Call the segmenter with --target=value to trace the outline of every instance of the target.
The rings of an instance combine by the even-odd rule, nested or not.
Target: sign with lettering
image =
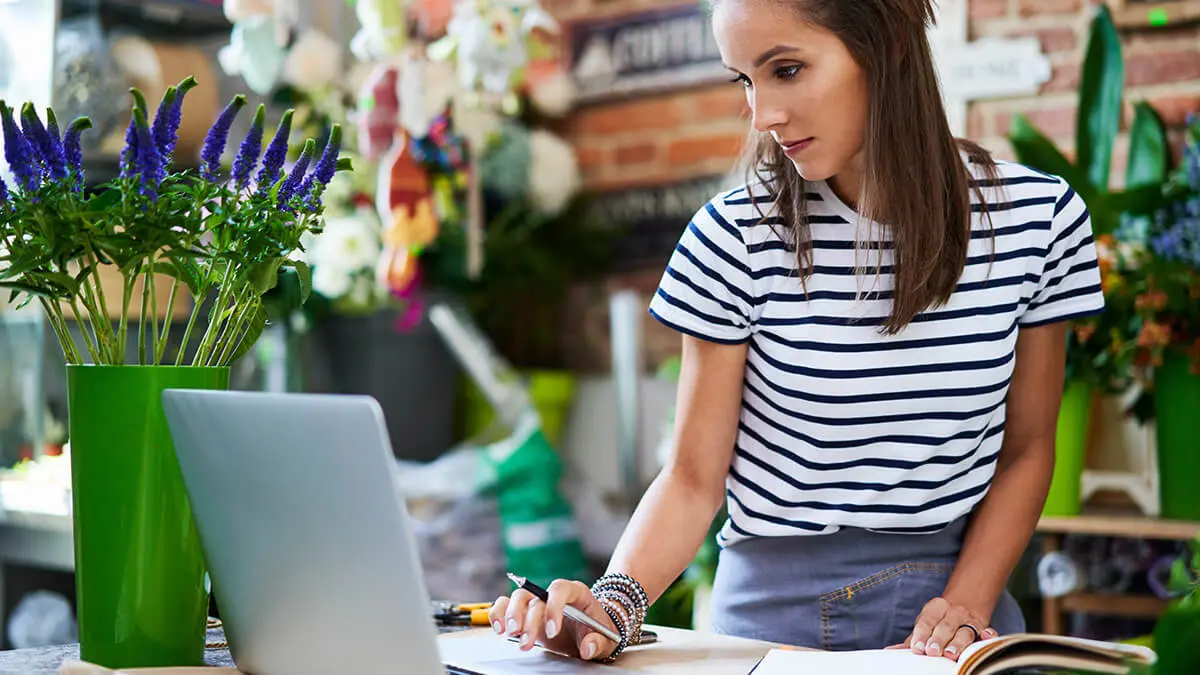
[[[684,230],[696,212],[721,191],[733,188],[728,176],[706,176],[677,182],[643,186],[595,194],[593,209],[602,221],[622,230],[622,236],[616,244],[614,259],[619,271],[628,271],[665,265]]]
[[[1051,77],[1051,65],[1049,59],[1043,54],[1037,37],[1013,39],[982,38],[975,41],[948,48],[943,54],[945,61],[942,67],[943,87],[962,99],[970,100],[1032,94],[1037,94],[1041,85]]]
[[[658,10],[610,19],[578,22],[570,25],[567,32],[571,58],[569,68],[577,88],[579,102],[585,102],[652,91],[658,92],[718,81],[732,77],[724,67],[712,32],[708,15],[697,2],[697,5]]]

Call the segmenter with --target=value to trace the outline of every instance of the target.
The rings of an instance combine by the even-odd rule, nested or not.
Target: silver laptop
[[[333,673],[443,675],[430,603],[406,507],[394,479],[394,459],[380,407],[371,397],[357,396],[185,390],[169,390],[163,393],[163,403],[233,657],[241,671],[258,675],[327,675]]]

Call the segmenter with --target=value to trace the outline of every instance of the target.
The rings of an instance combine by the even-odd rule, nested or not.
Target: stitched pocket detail
[[[819,601],[822,648],[827,650],[853,648],[846,645],[848,636],[843,634],[846,628],[835,629],[835,619],[839,626],[848,625],[853,626],[854,635],[851,639],[853,644],[859,644],[866,636],[859,633],[860,627],[853,618],[855,596],[881,584],[905,575],[914,573],[923,574],[948,575],[953,571],[955,564],[951,562],[940,563],[934,562],[906,562],[888,568],[843,587],[820,596]]]

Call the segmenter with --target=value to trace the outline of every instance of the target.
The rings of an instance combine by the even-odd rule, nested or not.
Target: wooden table
[[[1166,520],[1118,513],[1095,512],[1073,517],[1043,517],[1039,522],[1036,530],[1041,536],[1043,554],[1061,551],[1064,535],[1087,535],[1120,538],[1134,538],[1179,541],[1188,541],[1200,536],[1200,522]],[[1120,595],[1077,592],[1061,597],[1043,597],[1043,632],[1050,634],[1062,634],[1064,630],[1064,612],[1079,612],[1152,619],[1157,618],[1166,609],[1166,603],[1155,596],[1139,595]]]
[[[487,629],[451,629],[439,636],[439,647],[445,661],[469,667],[467,655],[488,652],[490,661],[476,664],[480,672],[499,675],[536,672],[540,674],[553,673],[619,675],[634,673],[653,675],[746,675],[775,644],[664,627],[652,627],[661,636],[657,643],[628,649],[615,665],[588,663],[551,654],[539,649],[522,652]],[[0,673],[20,673],[24,675],[58,675],[63,662],[78,660],[78,644],[35,649],[0,651]],[[205,668],[174,668],[140,669],[129,671],[151,675],[238,675],[228,649],[211,649],[206,652]],[[207,637],[211,643],[224,639],[220,629],[212,629]],[[81,675],[98,672],[88,669],[79,671]]]

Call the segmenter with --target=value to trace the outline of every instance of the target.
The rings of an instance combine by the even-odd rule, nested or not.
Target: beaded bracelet
[[[649,605],[648,596],[640,583],[627,574],[611,573],[603,576],[592,585],[592,592],[617,627],[621,639],[616,649],[603,661],[612,663],[626,647],[640,643],[642,627]]]

